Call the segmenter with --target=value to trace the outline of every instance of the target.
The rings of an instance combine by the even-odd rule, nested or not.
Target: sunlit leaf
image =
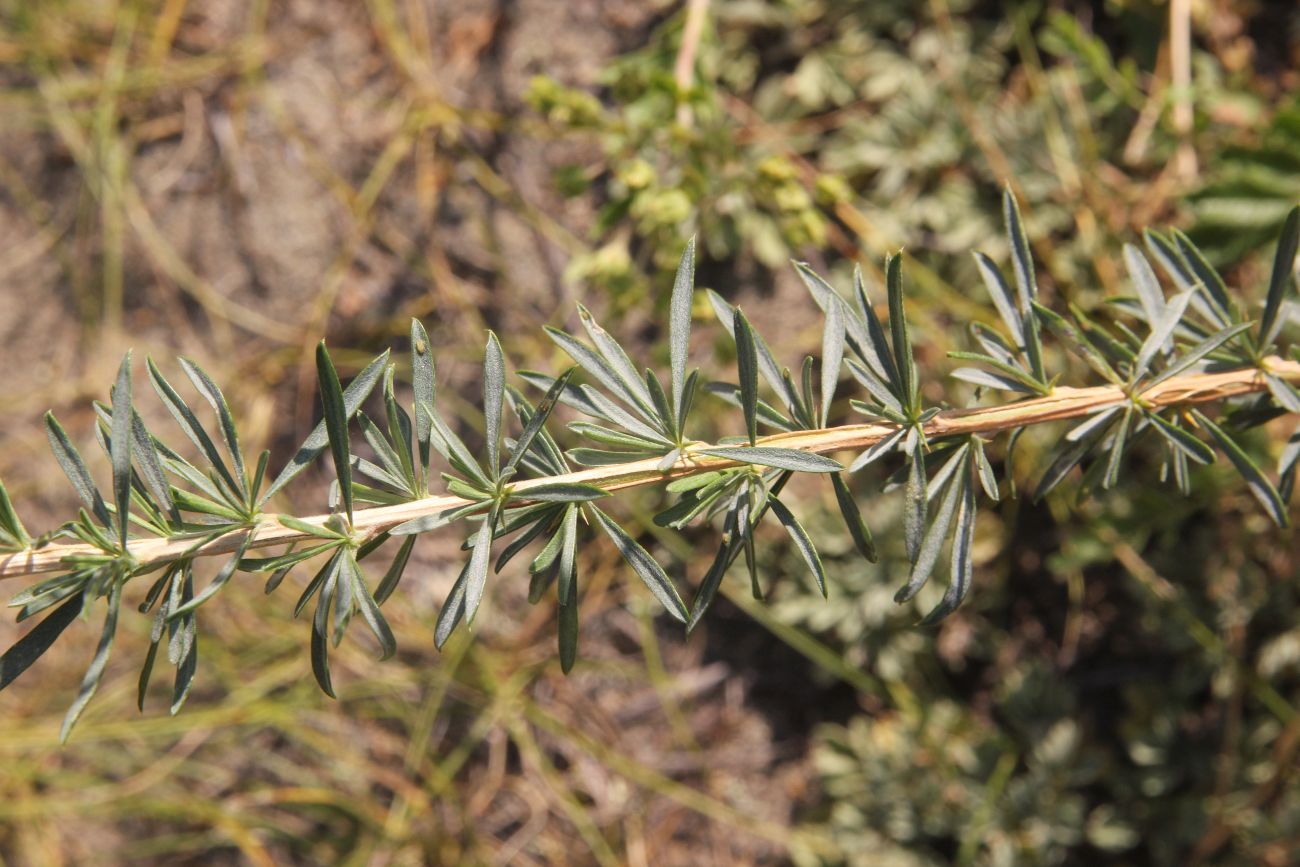
[[[695,265],[695,240],[693,236],[687,243],[676,273],[670,303],[669,333],[673,407],[677,418],[682,419],[683,394],[687,373]]]
[[[845,468],[837,461],[822,455],[794,449],[759,446],[757,447],[723,447],[700,450],[697,454],[706,455],[751,464],[801,472],[826,473],[839,472]]]
[[[589,506],[591,513],[616,546],[621,554],[653,594],[673,617],[683,623],[687,623],[688,615],[686,607],[668,576],[647,551],[601,510],[593,506]]]

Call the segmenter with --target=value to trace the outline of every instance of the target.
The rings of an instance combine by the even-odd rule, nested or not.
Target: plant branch
[[[1051,395],[998,406],[949,410],[939,413],[924,426],[929,439],[966,434],[994,434],[1005,430],[1084,416],[1105,407],[1122,404],[1131,397],[1116,385],[1083,388],[1057,387]],[[514,484],[515,494],[526,501],[529,488],[560,483],[583,483],[612,491],[655,484],[709,471],[739,466],[737,461],[694,454],[713,446],[701,443],[691,447],[671,469],[659,471],[657,458],[583,470],[565,475],[525,480]],[[1222,372],[1187,374],[1169,379],[1138,395],[1152,407],[1189,406],[1266,390],[1261,369],[1244,368]],[[819,430],[783,433],[761,438],[757,443],[819,454],[865,449],[898,430],[893,424],[858,424]],[[354,528],[372,537],[412,519],[468,505],[470,500],[448,495],[356,511]],[[65,558],[98,554],[98,550],[84,544],[54,544],[9,555],[0,560],[0,580],[65,569]],[[167,539],[133,539],[128,549],[143,564],[162,564],[184,555],[194,543],[192,538],[176,537]],[[258,527],[251,548],[261,548],[308,540],[307,534],[283,526],[269,513]],[[250,531],[242,528],[223,535],[192,553],[195,557],[228,554],[238,549]],[[1300,363],[1270,356],[1264,364],[1271,373],[1292,383],[1300,383]],[[323,525],[330,515],[320,515],[301,519],[310,524]]]

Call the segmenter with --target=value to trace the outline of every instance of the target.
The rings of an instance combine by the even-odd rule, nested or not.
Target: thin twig
[[[1082,388],[1059,387],[1049,396],[992,407],[950,410],[939,413],[924,426],[927,438],[972,434],[985,434],[1078,417],[1134,399],[1117,385]],[[687,450],[678,463],[666,471],[658,470],[659,458],[588,469],[558,476],[524,480],[514,485],[514,493],[524,502],[531,487],[561,483],[582,483],[613,491],[665,482],[686,476],[739,466],[739,462],[699,454],[713,446],[701,442]],[[1141,401],[1154,408],[1195,405],[1266,390],[1262,369],[1245,368],[1223,372],[1190,374],[1172,378],[1138,395]],[[759,439],[758,444],[822,454],[866,449],[897,430],[896,425],[876,423],[777,434]],[[412,519],[470,505],[468,500],[448,495],[356,511],[353,529],[372,537]],[[82,544],[60,544],[16,553],[0,559],[0,579],[57,571],[64,567],[64,558],[99,554],[98,549]],[[193,537],[131,540],[130,553],[143,564],[164,563],[185,555],[193,545]],[[267,514],[251,547],[261,548],[308,540],[309,536],[279,524],[275,515]],[[226,533],[192,554],[197,557],[231,553],[237,549],[250,530],[240,529]],[[1271,373],[1290,382],[1300,382],[1300,363],[1273,356],[1263,362]],[[320,515],[301,519],[322,527],[330,516]]]

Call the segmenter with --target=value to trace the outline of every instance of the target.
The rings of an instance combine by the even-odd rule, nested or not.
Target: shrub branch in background
[[[222,391],[196,363],[181,357],[179,368],[216,416],[215,436],[151,359],[146,365],[149,382],[190,444],[188,459],[148,428],[135,408],[130,352],[104,405],[97,403],[96,438],[113,468],[110,495],[102,495],[80,453],[52,414],[45,416],[50,445],[82,502],[78,517],[36,539],[29,535],[0,485],[0,578],[58,573],[21,589],[9,604],[37,624],[0,658],[0,690],[31,666],[73,622],[105,603],[101,639],[62,730],[65,738],[98,686],[111,651],[125,588],[134,577],[151,577],[138,611],[154,618],[137,694],[141,709],[161,647],[175,672],[171,712],[184,705],[198,667],[198,611],[238,573],[262,573],[269,594],[301,563],[318,567],[293,606],[296,617],[311,608],[310,658],[320,688],[334,696],[328,656],[358,616],[387,659],[397,647],[381,609],[401,580],[418,535],[458,523],[465,528],[466,561],[437,618],[434,641],[440,648],[461,623],[473,624],[492,575],[531,546],[529,599],[535,603],[555,588],[561,666],[567,673],[577,659],[578,538],[591,533],[607,537],[670,615],[692,630],[708,609],[730,567],[741,558],[755,598],[764,596],[755,556],[755,529],[768,516],[787,532],[823,595],[827,584],[815,541],[779,495],[796,472],[827,476],[856,552],[874,562],[875,545],[846,479],[875,462],[892,462],[885,489],[902,488],[909,575],[895,599],[912,600],[948,556],[948,589],[922,622],[933,623],[956,609],[970,588],[977,498],[1012,494],[1010,459],[1017,438],[1032,425],[1071,420],[1031,495],[1041,499],[1081,467],[1080,489],[1111,489],[1118,481],[1127,454],[1149,442],[1159,455],[1160,477],[1187,493],[1191,464],[1208,464],[1224,453],[1273,522],[1284,527],[1300,461],[1300,431],[1282,449],[1274,484],[1238,441],[1241,432],[1300,409],[1300,348],[1282,346],[1300,239],[1300,207],[1286,219],[1261,310],[1254,318],[1184,234],[1150,232],[1123,253],[1134,295],[1115,299],[1104,321],[1073,308],[1066,317],[1041,304],[1021,217],[1009,191],[1003,205],[1012,256],[1010,281],[990,258],[976,252],[976,265],[1006,330],[971,325],[974,351],[952,354],[965,363],[952,377],[1008,398],[995,406],[955,409],[927,404],[907,325],[900,259],[886,259],[883,300],[856,271],[850,293],[842,295],[802,262],[794,267],[825,315],[820,361],[808,355],[794,371],[781,365],[741,310],[709,291],[715,315],[736,343],[737,382],[705,381],[688,357],[694,282],[694,242],[683,254],[669,300],[669,376],[639,367],[583,307],[577,312],[587,340],[552,328],[547,333],[575,364],[558,377],[522,370],[518,378],[542,396],[536,403],[507,381],[507,361],[495,335],[487,335],[483,373],[484,444],[477,454],[438,411],[433,348],[421,323],[411,322],[410,402],[398,401],[395,368],[385,351],[344,388],[323,341],[315,352],[324,418],[269,484],[267,451],[248,461]],[[661,483],[675,499],[654,521],[674,530],[700,520],[721,522],[721,545],[687,605],[669,572],[602,506],[614,491]],[[327,515],[299,517],[265,511],[271,498],[327,451],[335,473]],[[690,436],[693,413],[706,397],[733,407],[742,434],[709,444]],[[1051,340],[1083,362],[1098,384],[1065,387],[1047,366]],[[867,422],[828,427],[845,368],[863,391],[848,402]],[[566,426],[586,443],[564,450],[547,427],[559,403],[587,417]],[[985,447],[1000,431],[1008,433],[1002,486]],[[392,540],[397,550],[376,581],[360,565]],[[227,558],[207,585],[196,587],[194,562],[218,554]],[[1168,296],[1156,268],[1174,289]]]

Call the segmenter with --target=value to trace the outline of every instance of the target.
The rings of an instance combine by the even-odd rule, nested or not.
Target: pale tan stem
[[[1059,387],[1049,396],[993,407],[942,411],[924,426],[928,438],[968,434],[990,434],[1031,425],[1078,417],[1133,399],[1116,385],[1084,388]],[[513,490],[526,501],[528,489],[542,484],[585,483],[611,491],[665,482],[680,477],[737,466],[739,462],[698,454],[711,446],[700,442],[667,471],[657,470],[658,458],[605,467],[592,468],[560,476],[518,481]],[[1249,368],[1223,372],[1186,374],[1168,380],[1137,395],[1142,402],[1153,407],[1199,404],[1265,390],[1266,386],[1261,369]],[[782,433],[760,439],[758,444],[821,454],[866,449],[898,429],[893,424],[861,424],[821,430]],[[409,520],[468,505],[470,501],[454,496],[439,496],[396,505],[356,511],[355,528],[371,537]],[[60,544],[13,554],[0,560],[0,579],[56,571],[64,568],[63,558],[98,554],[98,550],[83,544]],[[193,546],[193,539],[133,539],[129,550],[142,564],[163,563],[182,556]],[[313,538],[279,524],[275,515],[266,515],[251,546],[258,548],[308,541]],[[196,552],[198,556],[224,555],[237,549],[249,531],[237,530],[217,538]],[[1300,383],[1300,363],[1270,356],[1263,364],[1274,375],[1293,383]],[[311,524],[323,525],[330,516],[320,515],[302,519]]]

